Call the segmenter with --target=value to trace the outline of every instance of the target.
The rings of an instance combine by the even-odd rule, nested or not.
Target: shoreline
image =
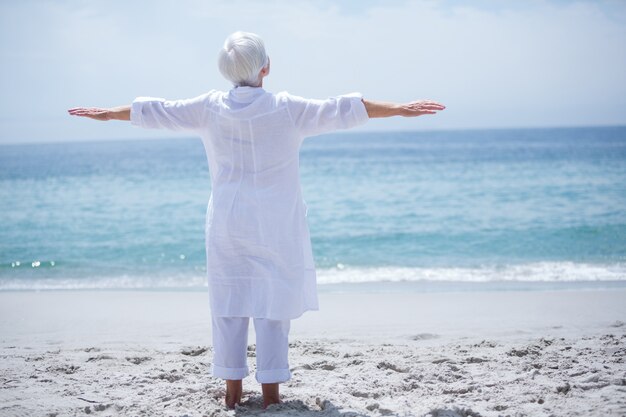
[[[371,293],[398,292],[428,293],[435,292],[462,292],[521,291],[562,291],[626,289],[626,280],[618,279],[554,281],[520,280],[506,280],[472,281],[420,279],[421,280],[384,280],[357,282],[322,282],[317,284],[318,293],[358,293],[367,292]],[[0,287],[0,294],[6,293],[81,292],[208,292],[208,286],[202,285],[174,286],[176,285],[160,286],[156,285],[152,286],[122,287],[113,285],[113,281],[105,286],[87,287],[36,287],[32,288]],[[68,285],[67,281],[57,285]],[[194,282],[204,280],[197,278]]]

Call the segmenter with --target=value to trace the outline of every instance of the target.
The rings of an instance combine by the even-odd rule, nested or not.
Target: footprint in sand
[[[336,366],[325,361],[320,361],[312,364],[313,368],[315,368],[325,370],[335,370],[336,368]]]
[[[199,347],[182,349],[181,352],[183,355],[190,356],[198,356],[206,352],[208,348],[197,346]]]
[[[540,355],[541,353],[541,349],[540,347],[535,345],[536,346],[530,346],[519,349],[514,348],[505,353],[509,356],[523,357],[529,355]]]
[[[382,415],[389,415],[393,414],[393,411],[389,409],[383,408],[380,407],[379,403],[374,403],[369,405],[368,406],[367,404],[366,409],[370,411],[375,411],[375,410]]]
[[[465,363],[479,363],[488,362],[489,360],[484,358],[476,357],[470,357],[465,360]]]
[[[96,347],[89,347],[84,349],[84,352],[90,353],[91,352],[97,352],[101,351],[101,349]]]
[[[401,373],[407,373],[408,369],[399,366],[386,361],[385,361],[378,363],[377,368],[380,369],[393,370],[393,371]]]
[[[482,340],[482,341],[476,344],[472,345],[472,347],[483,347],[494,348],[498,346],[499,345],[495,342],[494,341]]]
[[[129,362],[133,364],[138,365],[142,363],[147,361],[152,360],[152,359],[153,358],[145,356],[147,357],[126,357],[125,359]]]
[[[480,417],[481,414],[470,409],[455,407],[451,409],[433,409],[428,412],[424,417]]]
[[[418,341],[423,340],[429,340],[439,338],[440,336],[436,334],[430,333],[420,333],[409,337],[412,340]]]
[[[91,357],[89,357],[86,362],[93,362],[103,360],[111,360],[116,358],[106,354],[102,354],[97,356]]]
[[[54,367],[50,367],[46,370],[51,371],[56,373],[73,374],[80,369],[80,367],[75,365],[61,365],[63,366]]]
[[[164,372],[158,375],[151,378],[156,379],[165,380],[171,383],[178,381],[184,378],[183,377],[183,376],[176,373],[176,370],[172,370],[169,374]]]
[[[327,370],[335,370],[336,366],[325,361],[319,361],[309,364],[305,364],[298,366],[295,367],[291,369],[292,371],[297,370],[303,369],[304,370],[314,370],[318,369]]]
[[[382,395],[379,393],[375,392],[369,393],[371,392],[355,391],[354,391],[350,393],[350,394],[355,397],[362,398],[372,398],[376,399],[380,397]]]

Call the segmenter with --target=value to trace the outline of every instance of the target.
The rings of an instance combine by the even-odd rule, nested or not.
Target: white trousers
[[[242,379],[248,375],[247,356],[249,317],[212,317],[212,328],[213,354],[212,373],[214,377],[230,380],[237,380]],[[288,361],[288,335],[290,327],[290,320],[273,320],[261,318],[253,318],[256,337],[256,380],[260,383],[279,383],[287,381],[291,378]]]

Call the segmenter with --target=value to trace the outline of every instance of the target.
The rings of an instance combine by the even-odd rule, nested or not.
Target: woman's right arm
[[[413,117],[429,114],[436,114],[438,111],[446,109],[442,104],[429,100],[420,100],[404,104],[388,102],[375,101],[364,99],[362,99],[366,109],[369,118],[380,118],[396,116]]]
[[[112,108],[88,108],[80,107],[69,109],[68,111],[70,115],[86,117],[101,121],[116,120],[130,121],[130,113],[131,105],[125,105]]]
[[[110,108],[90,108],[80,107],[67,110],[70,115],[86,117],[101,121],[116,120],[130,121],[132,125],[146,128],[176,130],[197,130],[206,125],[205,118],[207,103],[215,89],[193,98],[174,100],[167,100],[163,98],[145,97],[137,97],[131,104]]]

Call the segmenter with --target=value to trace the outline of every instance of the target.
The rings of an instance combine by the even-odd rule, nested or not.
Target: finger
[[[80,107],[76,107],[78,108],[74,108],[67,110],[70,112],[82,111],[99,112],[103,111],[105,110],[101,108],[97,108],[91,107],[92,108]]]
[[[435,106],[445,108],[445,106],[440,103],[436,102],[422,102],[419,104],[426,106]]]
[[[420,108],[432,110],[434,109],[437,110],[443,110],[445,107],[441,105],[435,104],[427,104],[420,106]]]
[[[441,108],[428,106],[420,106],[411,109],[411,112],[418,113],[435,113],[442,110]]]
[[[415,103],[417,104],[412,105],[411,107],[415,109],[440,110],[442,110],[446,107],[438,104],[435,104]]]
[[[93,115],[102,114],[106,112],[104,110],[96,109],[98,110],[88,109],[80,109],[82,110],[77,110],[70,113],[72,114],[89,115]]]
[[[419,104],[427,106],[437,106],[442,108],[442,109],[446,107],[442,104],[434,101],[428,100],[424,100],[426,101],[416,102]]]
[[[81,111],[77,111],[79,112],[74,112],[69,115],[71,115],[81,117],[100,118],[102,118],[102,114],[104,113],[99,112]]]

